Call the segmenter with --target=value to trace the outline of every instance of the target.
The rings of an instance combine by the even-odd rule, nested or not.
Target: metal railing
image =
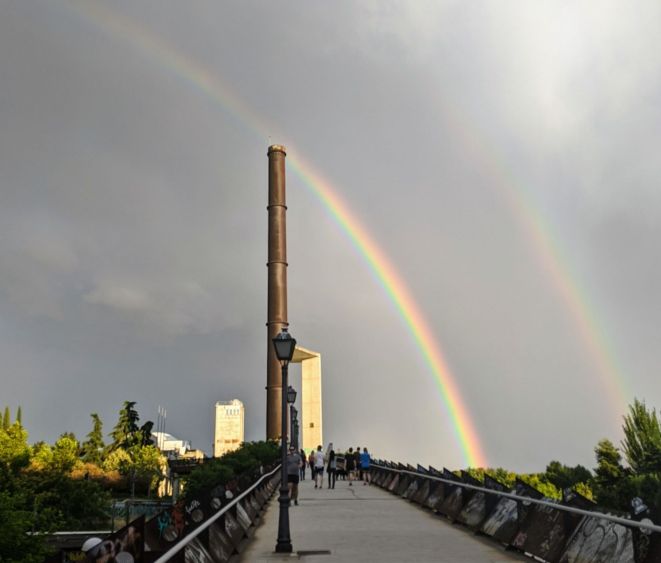
[[[265,481],[277,474],[281,468],[279,464],[275,469],[264,475],[249,488],[243,492],[202,524],[193,530],[175,545],[157,559],[154,563],[163,563],[168,561],[182,550],[198,536],[202,532],[208,528],[231,509],[237,505],[240,501],[249,495]]]
[[[527,503],[532,503],[553,508],[559,510],[590,517],[602,519],[626,526],[649,530],[653,532],[661,532],[661,526],[651,523],[633,520],[601,512],[582,509],[557,503],[552,501],[523,496],[469,484],[418,472],[392,468],[381,465],[373,464],[380,469],[397,473],[411,475],[417,478],[421,478],[440,482],[454,486],[483,492],[492,495],[497,495],[506,498]]]
[[[518,478],[511,488],[485,473],[484,484],[462,470],[461,477],[444,468],[442,473],[433,468],[416,467],[376,459],[372,464],[371,483],[447,518],[454,523],[465,525],[467,529],[542,562],[555,562],[592,563],[596,561],[617,561],[621,563],[661,563],[661,527],[647,518],[646,508],[639,498],[630,517],[625,514],[606,513],[591,500],[573,491],[560,501],[544,498],[541,492]]]

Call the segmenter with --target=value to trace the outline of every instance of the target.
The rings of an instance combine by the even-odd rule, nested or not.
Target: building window
[[[312,421],[309,426],[310,428],[314,428],[314,424]]]

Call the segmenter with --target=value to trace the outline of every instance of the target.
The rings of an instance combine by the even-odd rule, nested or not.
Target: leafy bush
[[[211,460],[194,469],[186,480],[186,498],[190,500],[218,486],[224,485],[246,473],[255,472],[261,467],[268,467],[277,462],[280,456],[280,449],[277,443],[270,441],[261,441],[259,442],[243,443],[239,449],[227,453],[219,458]]]

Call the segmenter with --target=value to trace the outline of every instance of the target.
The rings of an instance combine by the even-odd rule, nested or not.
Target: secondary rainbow
[[[468,467],[486,466],[486,459],[473,423],[443,354],[428,324],[403,280],[385,254],[341,199],[336,190],[300,157],[300,153],[288,154],[288,165],[318,198],[345,233],[376,277],[400,315],[434,377],[453,427],[454,435]],[[267,136],[264,132],[273,130],[207,68],[186,56],[143,27],[100,4],[86,1],[69,3],[77,15],[98,26],[107,33],[128,42],[139,50],[152,61],[181,77],[238,119],[262,139],[266,140]]]
[[[518,179],[513,176],[505,158],[499,154],[496,143],[487,143],[485,134],[481,133],[475,120],[469,118],[461,106],[444,95],[438,107],[443,120],[452,130],[454,138],[459,140],[463,149],[471,156],[471,161],[479,164],[479,169],[489,178],[491,186],[498,190],[521,225],[532,248],[532,254],[551,280],[574,322],[579,337],[594,366],[599,385],[606,390],[611,406],[613,431],[618,431],[623,413],[627,412],[627,404],[634,398],[618,361],[613,346],[608,340],[604,326],[588,293],[582,286],[562,245],[529,193]]]

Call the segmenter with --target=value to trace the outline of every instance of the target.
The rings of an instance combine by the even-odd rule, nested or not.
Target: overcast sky
[[[624,408],[635,396],[661,408],[660,346],[661,270],[658,247],[661,212],[660,168],[661,6],[657,1],[441,2],[217,2],[33,0],[0,2],[0,406],[21,406],[31,441],[52,440],[66,430],[83,437],[91,428],[90,412],[99,412],[109,433],[124,400],[135,400],[142,420],[155,420],[158,404],[167,408],[167,431],[211,452],[214,402],[239,398],[245,403],[247,439],[262,439],[265,432],[267,146],[286,142],[290,157],[304,160],[328,182],[389,258],[419,305],[450,367],[490,465],[521,471],[540,471],[551,459],[594,466],[593,447],[604,436],[617,442]],[[322,353],[324,438],[342,447],[365,445],[380,457],[457,468],[465,463],[439,390],[402,318],[344,232],[292,168],[288,168],[289,320],[298,343]]]

